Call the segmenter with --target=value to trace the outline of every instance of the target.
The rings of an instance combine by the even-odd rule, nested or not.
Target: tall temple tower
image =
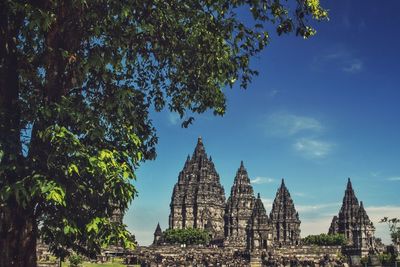
[[[329,234],[335,234],[339,233],[344,235],[347,240],[349,245],[353,245],[353,232],[354,228],[358,221],[358,215],[360,207],[357,197],[355,195],[350,178],[348,178],[347,186],[345,192],[341,208],[338,216],[333,218],[330,228]]]
[[[242,162],[236,174],[229,199],[228,197],[225,213],[225,246],[240,248],[246,248],[247,243],[246,228],[252,215],[255,199],[252,186],[246,170]]]
[[[260,250],[266,250],[272,246],[273,241],[273,237],[270,220],[267,214],[259,194],[258,195],[255,201],[254,207],[251,215],[247,229],[247,248],[249,251]]]
[[[208,158],[201,138],[199,138],[195,149],[191,158],[188,156],[183,169],[179,174],[178,181],[174,187],[170,205],[169,227],[172,229],[179,228],[193,228],[206,229],[210,231],[213,239],[224,239],[224,233],[225,194],[224,189],[220,183],[220,179],[211,158]]]
[[[362,200],[360,203],[360,207],[357,218],[358,219],[358,223],[357,223],[355,228],[353,231],[353,242],[356,247],[361,249],[361,254],[368,254],[368,253],[370,249],[374,250],[375,248],[375,238],[374,236],[375,228],[369,218],[369,217],[366,212],[363,205],[363,204]]]
[[[347,246],[349,251],[354,254],[367,255],[370,250],[375,250],[375,240],[374,235],[375,229],[365,210],[362,201],[360,205],[353,189],[350,178],[348,178],[347,186],[340,211],[338,216],[334,216],[328,233],[331,234],[343,234],[347,241]]]
[[[284,183],[284,179],[282,179],[281,185],[277,192],[272,208],[270,215],[270,218],[272,222],[274,243],[278,245],[298,245],[300,241],[300,223],[299,216],[295,209],[294,204],[289,192]]]

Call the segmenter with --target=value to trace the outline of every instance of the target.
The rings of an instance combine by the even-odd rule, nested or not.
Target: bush
[[[77,267],[81,264],[83,263],[83,259],[82,256],[75,254],[71,254],[73,255],[70,255],[68,259],[69,261],[69,266],[72,267]]]
[[[344,236],[345,235],[339,234],[330,235],[326,234],[321,234],[317,235],[310,235],[302,239],[303,244],[310,245],[331,246],[341,246],[346,245],[346,240]]]
[[[395,259],[396,261],[396,256],[392,254],[383,253],[379,255],[379,259],[383,266],[384,265],[388,265],[386,266],[394,265]]]
[[[166,243],[175,244],[185,244],[189,245],[198,244],[203,244],[205,245],[209,243],[210,239],[210,234],[205,230],[199,229],[188,228],[184,229],[167,229],[164,233],[164,239]]]

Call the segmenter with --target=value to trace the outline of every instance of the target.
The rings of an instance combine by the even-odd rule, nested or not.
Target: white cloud
[[[400,176],[395,176],[397,177],[390,177],[386,180],[393,181],[400,181]]]
[[[332,68],[337,69],[350,74],[360,73],[364,68],[364,63],[362,59],[356,56],[354,52],[350,51],[347,47],[340,45],[339,46],[333,47],[324,52],[324,54],[321,54],[315,57],[313,62],[313,66],[312,66],[315,70],[320,71],[328,70]]]
[[[331,203],[325,203],[310,205],[296,205],[296,209],[299,213],[300,220],[302,221],[301,226],[301,233],[302,237],[309,235],[313,235],[323,233],[327,233],[329,229],[331,221],[334,215],[338,214],[341,204],[340,202],[333,202]]]
[[[271,183],[275,182],[275,179],[274,178],[266,177],[256,177],[250,181],[253,184],[262,184]]]
[[[168,112],[168,122],[172,125],[177,125],[180,120],[180,118],[179,114],[170,112],[169,114]]]
[[[332,218],[332,217],[328,216],[324,216],[326,217],[323,217],[307,219],[300,218],[302,222],[301,225],[301,237],[305,237],[309,235],[314,235],[328,232]],[[300,216],[301,218],[301,213]]]
[[[373,177],[378,177],[380,174],[380,172],[370,172],[370,175]]]
[[[280,90],[275,89],[271,89],[273,90],[270,90],[268,95],[270,96],[268,97],[274,98],[279,92],[280,94]]]
[[[310,205],[297,205],[296,207],[297,211],[304,213],[308,213],[319,212],[322,210],[326,211],[327,209],[331,209],[333,208],[338,211],[339,211],[339,209],[341,204],[340,202],[336,202],[334,203],[329,203]]]
[[[285,113],[274,113],[268,117],[266,123],[265,128],[266,126],[267,133],[277,136],[290,136],[295,135],[302,132],[319,132],[324,128],[321,124],[317,119],[310,117],[302,116],[298,116],[293,114]]]
[[[273,202],[274,201],[273,199],[265,198],[261,198],[262,201],[267,212],[268,215],[270,211],[271,211]]]
[[[300,197],[306,197],[307,195],[305,193],[301,192],[294,192],[293,195]]]
[[[360,72],[363,68],[363,62],[359,59],[353,59],[346,63],[346,65],[341,69],[345,72],[350,73],[356,73]]]
[[[307,138],[303,138],[298,140],[294,143],[294,149],[304,155],[305,157],[310,158],[323,158],[327,156],[331,151],[334,145],[331,143],[319,140]]]

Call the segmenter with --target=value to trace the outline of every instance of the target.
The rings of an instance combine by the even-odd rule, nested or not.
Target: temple
[[[170,206],[169,229],[195,228],[207,230],[210,235],[212,245],[227,249],[232,252],[245,253],[249,255],[265,255],[275,252],[284,253],[286,248],[290,249],[301,248],[300,226],[301,222],[293,200],[283,178],[277,190],[271,209],[268,214],[259,193],[256,198],[247,170],[242,160],[234,178],[229,197],[225,200],[225,192],[220,182],[220,177],[211,158],[207,154],[202,140],[200,137],[192,155],[188,157],[173,189]],[[329,234],[343,234],[347,241],[347,245],[343,247],[343,252],[348,255],[364,255],[375,248],[374,227],[365,210],[362,203],[358,202],[349,179],[343,200],[343,204],[338,215],[333,217],[329,230]],[[155,229],[153,246],[158,246],[164,244],[162,233],[159,223]]]
[[[208,158],[201,138],[199,138],[195,149],[191,158],[188,156],[183,169],[179,175],[178,181],[174,187],[170,205],[169,227],[172,229],[189,228],[194,228],[205,229],[206,225],[210,232],[213,240],[223,240],[224,236],[225,195],[224,189],[220,183],[220,179],[211,158]]]
[[[225,213],[225,246],[240,248],[246,248],[247,244],[247,236],[246,229],[252,216],[255,199],[253,189],[247,172],[242,161],[240,167],[238,170],[235,177],[230,196],[227,201]]]
[[[359,203],[352,186],[351,181],[349,177],[341,208],[338,215],[333,217],[328,234],[343,234],[347,241],[347,248],[348,254],[362,255],[366,255],[371,251],[375,251],[375,242],[374,233],[375,229],[364,208],[362,201]]]
[[[283,178],[281,184],[281,185],[277,192],[272,208],[270,215],[273,227],[273,234],[274,242],[280,246],[285,245],[298,245],[300,242],[300,223],[299,216],[295,208],[294,203],[286,186]]]
[[[266,251],[273,246],[296,245],[300,243],[300,221],[289,192],[283,180],[278,190],[270,216],[268,216],[261,199],[260,195],[256,198],[246,169],[242,160],[233,181],[229,198],[226,203],[224,190],[220,183],[220,178],[211,159],[207,155],[202,139],[199,138],[192,157],[188,157],[174,187],[170,206],[169,229],[182,228],[197,228],[209,230],[213,243],[236,250],[262,250]]]

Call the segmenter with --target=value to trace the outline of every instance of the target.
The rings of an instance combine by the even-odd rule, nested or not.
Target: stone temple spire
[[[160,226],[159,223],[158,223],[155,230],[154,235],[153,245],[158,245],[160,243],[162,235],[162,231]]]
[[[338,216],[334,216],[331,223],[328,233],[329,234],[334,234],[338,233],[338,225],[339,219],[338,221]]]
[[[237,171],[231,191],[230,197],[228,198],[225,211],[225,246],[244,248],[246,247],[246,227],[253,211],[254,202],[255,200],[252,186],[246,169],[242,160],[240,166]]]
[[[371,224],[371,222],[368,215],[367,214],[363,204],[363,201],[360,201],[360,206],[358,214],[359,219],[361,224]]]
[[[278,190],[271,210],[270,216],[274,230],[274,243],[282,245],[295,245],[299,244],[300,238],[300,222],[299,217],[294,205],[293,201],[283,179],[282,180],[281,185]]]
[[[258,250],[264,250],[272,245],[272,236],[271,223],[263,204],[259,192],[255,201],[255,202],[251,217],[247,229],[247,249],[251,251]]]
[[[199,137],[197,143],[197,144],[193,153],[193,158],[203,158],[207,159],[207,155],[205,151],[204,145],[201,137]]]
[[[348,180],[341,208],[338,215],[333,218],[329,232],[329,234],[343,234],[347,240],[347,247],[358,252],[363,256],[367,255],[370,250],[375,248],[375,242],[374,233],[375,229],[367,214],[362,201],[359,203],[354,191],[350,178]]]
[[[334,234],[339,233],[344,234],[350,245],[353,241],[353,232],[354,228],[357,223],[357,218],[360,207],[358,200],[353,189],[352,184],[349,177],[348,180],[345,192],[342,203],[342,206],[339,213],[337,221],[337,231],[330,231],[329,234]]]
[[[197,228],[204,229],[206,226],[214,239],[223,238],[224,232],[225,193],[220,183],[220,179],[211,160],[207,156],[202,139],[199,137],[194,151],[192,157],[188,157],[183,169],[179,174],[178,181],[174,187],[170,207],[171,211],[169,219],[169,226],[171,229],[180,228]]]
[[[266,211],[261,199],[260,194],[259,192],[257,195],[257,199],[255,200],[255,204],[253,210],[253,215],[257,215],[255,216],[266,214]],[[269,221],[268,217],[264,218],[266,221],[264,222],[268,222]]]
[[[363,203],[361,200],[360,206],[357,217],[358,222],[355,226],[353,232],[353,242],[354,246],[360,249],[362,254],[368,254],[371,249],[374,250],[375,248],[375,238],[374,236],[375,228],[373,224],[370,220],[363,205]]]

